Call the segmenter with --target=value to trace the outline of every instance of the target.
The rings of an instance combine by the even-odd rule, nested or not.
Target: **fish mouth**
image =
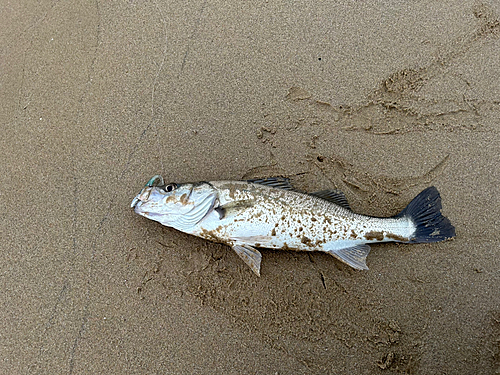
[[[135,197],[132,202],[130,207],[133,208],[135,208],[138,203],[140,202],[139,195]]]
[[[152,187],[150,187],[146,186],[134,199],[131,204],[131,208],[136,208],[136,207],[139,202],[143,203],[148,201],[150,197],[152,191]]]
[[[163,177],[160,175],[155,175],[147,182],[145,186],[142,190],[133,200],[130,207],[135,208],[139,202],[146,202],[149,198],[151,191],[153,187],[163,188],[165,187],[165,183]]]

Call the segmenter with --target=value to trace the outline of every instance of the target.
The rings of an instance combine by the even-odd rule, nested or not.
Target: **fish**
[[[135,213],[185,233],[230,246],[256,275],[260,276],[262,256],[258,249],[263,248],[302,251],[323,251],[357,270],[368,270],[366,259],[370,251],[370,244],[384,242],[417,243],[429,243],[443,241],[455,237],[455,228],[441,212],[441,197],[436,187],[428,187],[419,194],[397,215],[390,217],[377,217],[359,214],[352,211],[344,194],[338,190],[324,190],[312,193],[307,193],[294,188],[287,177],[275,177],[238,181],[204,181],[192,183],[165,183],[163,176],[157,175],[150,179],[130,204]]]

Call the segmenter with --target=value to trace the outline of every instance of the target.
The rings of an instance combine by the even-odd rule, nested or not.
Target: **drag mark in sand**
[[[343,158],[338,156],[326,157],[319,155],[320,156],[309,158],[317,169],[321,171],[324,175],[334,186],[341,185],[341,190],[355,189],[358,194],[367,193],[372,195],[375,190],[385,194],[390,194],[394,196],[398,196],[416,186],[426,186],[436,179],[445,169],[450,155],[445,155],[436,165],[422,175],[415,176],[393,177],[378,175],[362,170]],[[367,199],[368,197],[362,198]]]
[[[192,32],[189,38],[186,50],[182,61],[181,66],[179,73],[177,77],[178,79],[182,75],[190,50],[192,43],[192,42],[196,35],[203,15],[207,2],[207,0],[205,0],[202,5],[200,11],[199,15],[196,19],[194,27]]]
[[[404,68],[394,72],[381,81],[378,87],[369,94],[363,103],[356,105],[347,104],[336,107],[325,101],[315,99],[310,93],[299,87],[291,87],[285,99],[311,113],[312,119],[329,124],[332,123],[341,130],[346,131],[366,132],[376,135],[388,135],[422,131],[498,132],[497,120],[500,115],[500,102],[496,100],[485,100],[473,93],[473,83],[457,69],[465,58],[471,57],[486,46],[489,40],[500,37],[500,16],[486,3],[476,3],[470,10],[475,19],[475,28],[466,36],[458,36],[439,51],[437,56],[421,67],[413,68]],[[436,94],[435,87],[444,85],[450,87],[448,96],[443,98]]]
[[[50,6],[37,20],[27,27],[23,33],[23,34],[26,33],[35,28],[39,25],[46,19],[48,15],[53,9],[61,0],[56,0]]]
[[[95,36],[94,55],[89,67],[89,72],[86,84],[87,88],[82,95],[79,101],[82,104],[87,95],[95,73],[95,65],[97,60],[98,52],[101,42],[101,35],[102,19],[98,0],[95,0],[95,13],[97,20]],[[90,303],[90,288],[88,285],[85,293],[86,304],[85,302],[82,314],[83,315],[81,324],[70,351],[68,369],[69,374],[73,374],[74,364],[74,358],[80,340],[84,332],[88,318],[88,311]],[[77,169],[75,165],[75,160],[76,156],[73,147],[72,155],[74,191],[73,212],[73,229],[72,240],[73,252],[72,256],[75,256],[78,246],[76,238],[77,229],[78,205],[78,184]],[[95,261],[95,245],[92,249],[89,271],[89,275],[87,280],[87,284],[90,284],[90,278],[95,268],[94,259]],[[76,123],[80,122],[81,112],[79,112],[76,121]],[[100,224],[98,231],[99,232]]]
[[[44,325],[42,333],[36,366],[43,367],[42,360],[47,351],[47,336],[50,330],[56,323],[61,312],[68,303],[68,295],[71,290],[71,277],[66,274],[59,291],[56,294],[51,312]],[[75,151],[77,147],[71,147],[71,164],[73,185],[72,194],[72,209],[71,252],[66,252],[66,259],[72,268],[74,265],[74,259],[78,250],[77,234],[78,232],[78,203],[79,199],[78,178],[78,170],[76,164],[77,156]],[[99,46],[101,45],[101,17],[98,0],[95,0],[95,33],[94,37],[95,41],[93,55],[88,68],[88,75],[84,84],[84,88],[78,102],[81,106],[86,100],[95,70],[95,66],[97,59]],[[60,2],[59,0],[53,2],[47,11],[24,31],[25,34],[33,30],[44,22],[47,18],[49,14]],[[73,373],[74,361],[74,354],[83,331],[80,328],[69,354],[69,373]],[[80,108],[74,121],[75,125],[79,123],[83,112]],[[25,71],[23,67],[23,72],[20,92],[23,89],[25,77]],[[84,316],[82,320],[86,321],[85,313],[88,309],[88,305],[83,312]],[[26,109],[29,103],[23,104],[21,108]],[[19,103],[21,106],[21,99]]]
[[[25,94],[24,96],[23,93],[25,85],[26,73],[26,64],[28,51],[33,45],[34,32],[33,32],[30,39],[26,41],[29,46],[22,52],[23,56],[22,63],[22,72],[20,85],[18,90],[19,94],[19,98],[18,103],[19,108],[24,110],[28,107],[30,103],[31,95]],[[15,39],[17,44],[21,44],[20,40],[22,40],[26,34],[35,29],[44,22],[49,14],[56,6],[62,0],[55,0],[45,12],[25,29],[18,38]],[[7,45],[11,50],[12,45],[7,43]]]
[[[83,315],[80,326],[71,349],[69,361],[69,375],[73,374],[75,363],[75,354],[78,348],[79,344],[87,329],[90,313],[90,306],[91,300],[90,293],[92,288],[91,281],[95,276],[95,262],[98,242],[106,232],[105,225],[109,218],[113,206],[119,193],[115,191],[110,200],[108,206],[97,227],[97,232],[92,241],[90,247],[91,251],[90,264],[87,279],[87,285],[85,291],[85,303],[83,311]],[[137,140],[131,149],[124,167],[118,177],[118,181],[122,180],[128,171],[136,153],[144,137],[153,125],[159,153],[161,156],[158,132],[154,118],[155,111],[154,106],[155,95],[158,83],[158,79],[164,65],[166,59],[167,43],[167,35],[166,24],[161,10],[156,2],[154,2],[160,16],[160,19],[163,25],[164,37],[164,48],[162,54],[162,59],[154,77],[151,92],[151,117],[146,126],[139,135]],[[98,27],[100,29],[100,18],[98,2],[96,0],[96,6],[99,20]],[[94,63],[97,57],[92,60],[92,67],[90,75],[92,75]],[[161,159],[161,165],[163,169],[163,159]],[[97,46],[99,45],[99,32],[98,37]],[[95,53],[97,54],[97,47]]]

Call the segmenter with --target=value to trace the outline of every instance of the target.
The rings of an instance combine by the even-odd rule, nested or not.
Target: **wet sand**
[[[11,374],[216,374],[325,374],[330,373],[491,374],[500,372],[500,263],[499,259],[500,101],[500,7],[497,2],[392,3],[372,1],[329,4],[263,1],[246,3],[133,1],[81,3],[31,0],[2,5],[0,103],[2,161],[0,167],[2,244],[0,315],[0,373]],[[327,254],[263,250],[262,276],[258,279],[230,248],[174,231],[134,214],[128,205],[147,180],[158,172],[172,182],[288,176],[299,189],[313,191],[335,187],[344,191],[354,211],[384,217],[398,213],[419,192],[432,184],[442,192],[443,212],[456,227],[457,238],[443,243],[411,245],[387,244],[373,246],[367,261],[370,271],[355,271]]]

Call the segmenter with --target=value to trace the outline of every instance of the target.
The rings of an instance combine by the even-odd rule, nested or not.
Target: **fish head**
[[[131,206],[137,214],[159,222],[164,225],[176,228],[182,231],[186,232],[204,218],[214,207],[217,201],[217,191],[210,183],[206,182],[177,184],[173,183],[165,184],[163,177],[156,175],[148,181],[148,182],[138,195],[133,200]]]

